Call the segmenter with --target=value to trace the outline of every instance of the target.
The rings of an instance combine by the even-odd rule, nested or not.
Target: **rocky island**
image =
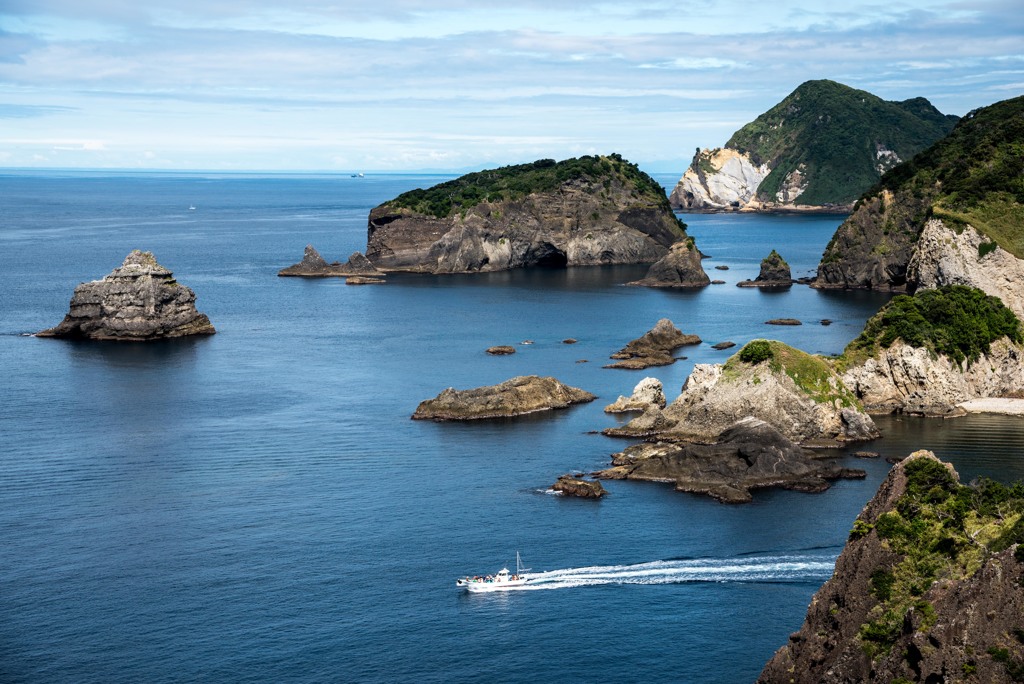
[[[671,193],[670,202],[676,208],[691,211],[801,211],[848,212],[856,199],[878,181],[883,172],[911,157],[948,133],[958,118],[942,114],[922,97],[899,102],[885,101],[870,93],[827,80],[816,80],[803,83],[780,103],[734,133],[723,148],[697,150],[692,163]]]
[[[814,288],[857,288],[913,292],[918,289],[955,284],[972,286],[998,297],[1020,317],[1024,317],[1024,292],[1020,286],[1024,277],[1024,193],[1019,181],[1024,155],[1024,97],[1017,97],[968,113],[950,134],[911,160],[891,170],[859,200],[852,214],[837,230],[823,254]]]
[[[789,264],[773,249],[768,256],[761,261],[759,274],[755,280],[745,280],[737,283],[737,287],[788,288],[793,282]]]
[[[194,291],[174,280],[172,272],[158,263],[152,253],[133,250],[125,259],[122,265],[100,280],[80,284],[75,289],[70,304],[69,312],[58,326],[35,333],[39,337],[126,341],[142,341],[198,335],[210,335],[216,332],[208,317],[196,310]]]
[[[474,173],[430,188],[410,191],[382,204],[370,211],[366,256],[379,270],[430,273],[457,273],[495,271],[527,267],[561,267],[587,265],[653,263],[666,255],[673,244],[686,238],[685,225],[676,218],[662,188],[654,179],[615,153],[607,156],[587,156],[556,162],[550,159]]]
[[[985,479],[970,486],[961,485],[956,471],[927,451],[917,451],[896,465],[855,521],[832,576],[813,597],[803,625],[772,657],[757,680],[762,683],[877,682],[1012,682],[1024,677],[1024,487],[1010,487]]]
[[[751,489],[774,487],[811,492],[821,492],[829,487],[828,481],[841,478],[863,478],[864,471],[839,467],[833,460],[821,458],[802,448],[765,421],[752,417],[746,417],[729,426],[714,443],[704,444],[657,441],[632,446],[612,457],[613,467],[596,473],[595,477],[606,479],[627,479],[674,483],[675,490],[708,495],[724,503],[745,503],[752,500]]]
[[[387,275],[375,267],[361,252],[354,252],[345,264],[338,262],[328,263],[312,245],[306,245],[304,252],[304,257],[300,262],[279,271],[278,275],[282,277],[361,277],[378,278]]]
[[[611,359],[617,359],[616,363],[606,365],[605,368],[616,368],[634,370],[644,369],[653,366],[669,365],[677,361],[671,354],[678,348],[689,345],[700,344],[702,340],[696,335],[682,333],[668,318],[659,320],[653,328],[642,336],[629,342],[622,350],[611,355]]]
[[[519,376],[496,385],[463,390],[448,388],[434,398],[421,402],[412,416],[416,420],[455,421],[513,417],[548,410],[566,408],[574,404],[585,403],[595,400],[596,396],[583,390],[566,385],[551,377]]]
[[[788,439],[804,446],[834,446],[847,442],[872,439],[880,435],[859,401],[825,359],[808,354],[777,341],[753,340],[722,364],[696,364],[678,397],[663,409],[648,407],[643,414],[624,426],[605,430],[609,436],[654,437],[662,440],[715,443],[724,431],[741,419],[753,417],[766,422]]]
[[[666,255],[652,265],[643,279],[627,283],[626,285],[667,288],[701,288],[710,284],[710,279],[704,270],[701,263],[702,256],[691,237],[674,244]]]

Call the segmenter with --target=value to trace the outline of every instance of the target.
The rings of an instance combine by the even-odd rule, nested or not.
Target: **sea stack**
[[[133,250],[125,259],[122,265],[100,280],[80,284],[75,288],[68,313],[59,325],[35,334],[41,337],[127,341],[142,341],[198,335],[210,335],[216,332],[208,317],[195,309],[195,292],[174,280],[172,272],[159,264],[152,253]]]
[[[769,255],[761,262],[759,274],[755,280],[747,280],[737,283],[737,287],[763,287],[767,288],[778,287],[790,287],[793,281],[789,264],[773,249]]]

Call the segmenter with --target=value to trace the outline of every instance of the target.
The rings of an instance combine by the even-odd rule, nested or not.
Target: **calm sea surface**
[[[759,492],[751,505],[726,506],[658,484],[614,482],[601,502],[564,500],[544,492],[562,472],[603,468],[626,443],[591,433],[617,423],[601,409],[648,374],[660,378],[674,398],[694,363],[725,360],[709,346],[770,336],[812,352],[838,353],[886,299],[878,294],[816,292],[800,285],[779,294],[736,288],[775,247],[801,276],[813,270],[840,217],[685,216],[711,275],[728,281],[694,293],[620,287],[643,273],[643,266],[440,277],[395,277],[385,286],[351,287],[338,280],[278,279],[311,242],[331,261],[364,248],[367,211],[397,193],[445,179],[425,176],[24,173],[0,174],[0,682],[217,682],[750,681],[802,620],[811,595],[828,576],[854,518],[889,469],[882,460],[845,462],[869,471],[866,481],[842,481],[825,493]],[[219,332],[211,338],[139,345],[74,343],[24,336],[61,321],[75,285],[108,274],[132,248],[149,249],[191,289]],[[865,447],[895,456],[926,446],[957,465],[964,477],[1024,478],[1024,427],[1019,419],[974,417],[950,421],[880,419],[885,438]],[[520,374],[547,374],[600,395],[595,403],[548,415],[464,425],[409,421],[416,404],[446,388],[492,384]],[[663,317],[706,341],[673,366],[640,372],[601,369],[608,356]],[[535,571],[553,571],[543,589],[488,595],[460,595],[453,579],[514,563],[516,549]],[[485,347],[527,341],[512,357],[488,357]],[[775,317],[799,317],[801,327],[765,326]]]

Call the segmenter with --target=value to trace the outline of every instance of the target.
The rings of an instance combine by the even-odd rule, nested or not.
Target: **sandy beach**
[[[994,413],[1008,415],[1024,415],[1024,399],[1012,398],[980,398],[964,402],[958,405],[969,413]]]

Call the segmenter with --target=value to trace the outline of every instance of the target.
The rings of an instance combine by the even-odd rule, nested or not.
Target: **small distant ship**
[[[530,582],[530,578],[526,573],[530,568],[523,568],[519,552],[516,551],[516,574],[511,574],[508,568],[503,568],[493,575],[479,576],[467,576],[456,579],[456,587],[463,588],[472,593],[479,593],[506,590],[524,586]]]
[[[364,173],[360,172],[361,173],[353,174],[350,176],[353,178],[362,178],[364,177]]]
[[[189,211],[195,211],[196,209],[197,208],[193,205],[190,205],[189,207]]]

